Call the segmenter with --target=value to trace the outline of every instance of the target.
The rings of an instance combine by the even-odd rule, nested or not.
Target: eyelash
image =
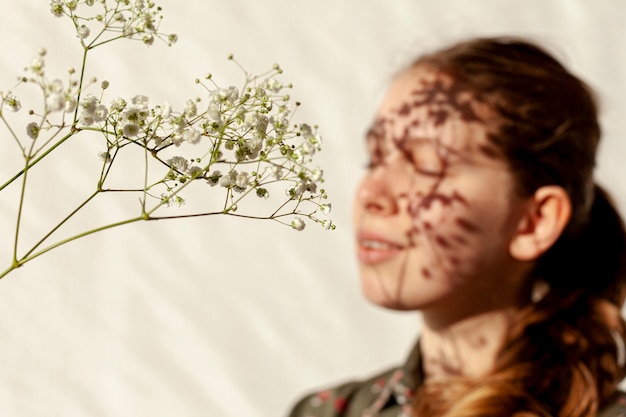
[[[415,170],[418,173],[425,176],[439,178],[443,176],[443,172],[440,170],[427,170],[416,167]]]
[[[432,163],[420,163],[419,156],[408,153],[404,156],[413,167],[415,173],[428,177],[439,178],[443,176],[443,167],[438,164],[434,168]],[[384,164],[385,157],[382,153],[380,149],[375,149],[370,152],[368,160],[365,165],[365,170],[371,170],[383,164]]]
[[[443,172],[440,170],[432,170],[422,169],[418,167],[414,167],[416,173],[429,177],[437,178],[441,178],[443,176]],[[383,164],[380,162],[377,163],[370,160],[364,164],[364,170],[371,170]]]

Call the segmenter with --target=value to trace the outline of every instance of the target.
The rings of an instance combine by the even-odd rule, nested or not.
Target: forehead
[[[489,123],[489,113],[486,106],[474,99],[471,93],[461,88],[447,75],[419,65],[411,68],[398,75],[393,81],[378,110],[376,120],[368,135],[390,137],[395,141],[406,138],[428,139],[458,150],[473,148],[492,154],[498,152],[487,139]]]

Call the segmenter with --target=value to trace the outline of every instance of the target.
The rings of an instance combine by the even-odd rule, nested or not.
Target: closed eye
[[[397,144],[398,148],[413,167],[417,174],[433,177],[439,177],[443,176],[445,168],[445,162],[444,155],[442,155],[441,150],[436,141],[429,139],[420,139],[415,138],[411,139],[404,139]]]

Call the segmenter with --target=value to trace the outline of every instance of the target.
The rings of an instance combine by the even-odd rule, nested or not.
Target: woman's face
[[[498,156],[498,149],[487,139],[489,113],[475,103],[469,94],[458,90],[449,78],[418,66],[400,75],[391,86],[366,137],[370,165],[356,193],[354,215],[362,288],[368,300],[385,307],[404,310],[442,311],[451,316],[465,315],[519,301],[522,284],[520,263],[509,255],[509,243],[516,231],[525,206],[523,199],[516,197],[513,178],[505,161]]]

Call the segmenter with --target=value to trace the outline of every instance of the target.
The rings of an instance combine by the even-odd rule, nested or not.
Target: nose
[[[387,165],[382,165],[377,167],[370,169],[361,182],[357,189],[356,200],[356,204],[360,206],[362,210],[374,214],[385,216],[393,215],[397,213],[399,209],[399,197],[401,194],[398,189],[399,184],[404,182],[398,171],[391,166]]]

